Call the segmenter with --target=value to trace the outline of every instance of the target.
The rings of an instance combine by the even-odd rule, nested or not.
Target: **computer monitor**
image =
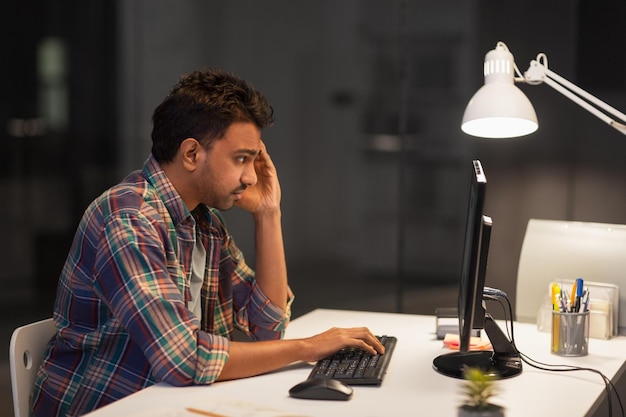
[[[483,210],[485,198],[487,180],[479,160],[473,160],[470,181],[466,226],[458,299],[460,350],[465,352],[469,351],[472,329],[482,329],[484,321],[485,313],[482,297],[482,289],[484,285],[492,222],[490,218],[483,215]]]
[[[486,311],[483,295],[492,225],[492,219],[484,214],[484,206],[487,180],[480,161],[473,160],[472,165],[465,233],[465,239],[458,296],[459,332],[459,351],[438,356],[433,362],[434,369],[445,375],[462,379],[464,371],[467,367],[475,367],[500,378],[512,377],[521,373],[521,362],[519,354],[508,338],[503,333],[493,319]],[[493,347],[493,351],[470,351],[470,342],[473,329],[484,329]]]

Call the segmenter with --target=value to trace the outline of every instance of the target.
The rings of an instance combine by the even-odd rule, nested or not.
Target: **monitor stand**
[[[491,375],[498,378],[509,378],[519,375],[522,371],[522,363],[519,353],[505,335],[490,315],[487,312],[485,316],[484,328],[491,343],[494,350],[490,351],[453,352],[439,356],[433,360],[433,368],[440,373],[451,377],[463,379],[464,370],[468,367],[479,368]]]

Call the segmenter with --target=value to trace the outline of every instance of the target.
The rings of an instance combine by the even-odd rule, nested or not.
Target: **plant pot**
[[[459,407],[458,410],[457,417],[505,417],[504,407],[496,406],[491,409],[487,410],[477,410],[464,407]]]

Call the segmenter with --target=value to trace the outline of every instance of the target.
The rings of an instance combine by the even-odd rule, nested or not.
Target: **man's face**
[[[209,150],[205,151],[204,160],[197,173],[197,189],[200,201],[208,206],[223,210],[227,210],[233,207],[234,203],[239,200],[246,187],[256,184],[257,177],[253,163],[261,151],[261,132],[253,123],[241,122],[235,122],[226,131],[223,138],[215,140]]]

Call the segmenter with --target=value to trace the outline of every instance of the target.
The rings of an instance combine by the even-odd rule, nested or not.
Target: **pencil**
[[[226,417],[226,416],[208,411],[190,407],[187,407],[186,410],[192,413],[210,417]]]

